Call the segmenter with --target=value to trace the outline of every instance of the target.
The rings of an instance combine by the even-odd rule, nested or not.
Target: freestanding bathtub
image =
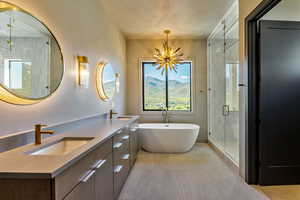
[[[183,124],[171,123],[167,124],[161,123],[145,123],[139,125],[141,132],[141,142],[143,149],[150,152],[161,153],[182,153],[191,150],[197,139],[200,127],[194,124]]]

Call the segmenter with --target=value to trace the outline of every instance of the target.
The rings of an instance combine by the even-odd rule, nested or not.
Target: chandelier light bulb
[[[153,56],[155,60],[155,64],[158,65],[157,70],[162,70],[162,72],[160,73],[168,72],[168,70],[177,72],[177,65],[181,62],[183,61],[183,56],[185,55],[181,52],[181,48],[177,48],[176,50],[170,47],[169,46],[169,34],[172,32],[169,30],[165,30],[164,32],[166,35],[166,39],[163,44],[163,49],[161,50],[155,48],[155,52]]]

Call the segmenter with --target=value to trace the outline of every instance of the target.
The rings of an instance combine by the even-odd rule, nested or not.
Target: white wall
[[[104,10],[100,0],[95,0],[25,0],[6,0],[9,2],[15,4],[29,12],[45,23],[54,34],[58,41],[62,49],[65,65],[65,71],[62,83],[59,89],[49,98],[36,105],[24,106],[18,106],[0,102],[0,136],[32,129],[34,124],[42,122],[49,125],[68,121],[94,115],[105,113],[110,109],[110,104],[102,102],[97,95],[95,83],[95,66],[98,61],[106,60],[111,62],[117,72],[121,72],[121,86],[120,93],[116,96],[115,101],[116,108],[119,112],[123,113],[125,109],[125,90],[125,75],[126,55],[125,57],[126,44],[123,36],[115,26],[111,23]],[[90,63],[90,87],[86,89],[79,88],[76,83],[76,55],[83,55],[88,56]]]
[[[199,138],[199,140],[207,140],[207,95],[206,91],[207,85],[207,68],[206,45],[206,40],[171,40],[171,46],[178,47],[182,47],[186,60],[193,60],[194,97],[193,99],[194,107],[193,113],[171,115],[170,122],[183,122],[199,124],[201,128]],[[149,113],[141,113],[141,85],[142,87],[140,76],[140,60],[145,59],[147,60],[152,59],[154,48],[162,49],[162,40],[127,40],[127,90],[127,114],[140,114],[144,122],[162,122],[161,112]]]

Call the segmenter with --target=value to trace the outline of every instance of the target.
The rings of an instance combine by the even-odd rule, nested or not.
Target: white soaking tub
[[[198,135],[200,127],[194,124],[187,124],[171,123],[167,124],[163,123],[145,123],[139,125],[141,132],[141,142],[143,149],[150,152],[161,153],[181,153],[189,151],[193,146],[196,142]]]

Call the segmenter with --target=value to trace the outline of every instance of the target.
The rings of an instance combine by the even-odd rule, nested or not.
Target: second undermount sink
[[[116,118],[119,120],[131,120],[132,118],[133,117],[129,117],[123,116],[125,117],[120,116]]]
[[[33,155],[65,155],[88,143],[89,142],[95,138],[89,137],[66,137],[55,142],[45,146],[37,150],[36,150],[29,152],[28,153],[28,154]]]

